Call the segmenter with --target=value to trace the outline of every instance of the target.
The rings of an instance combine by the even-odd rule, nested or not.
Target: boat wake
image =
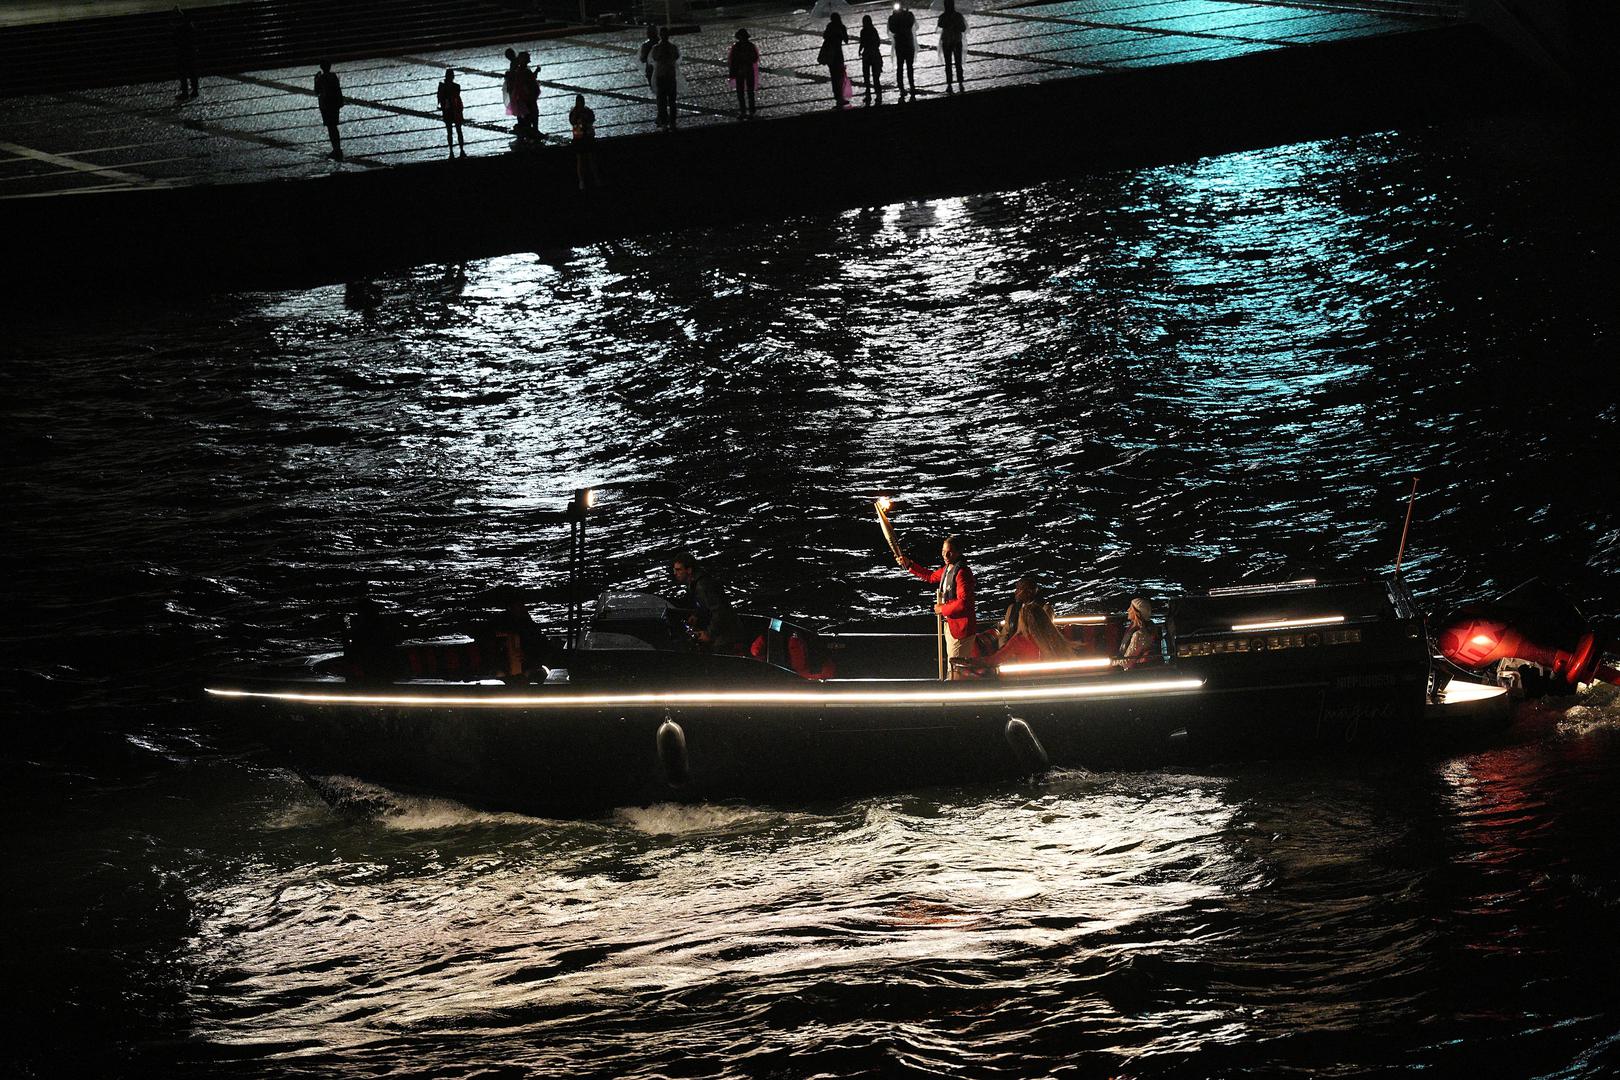
[[[1607,730],[1620,730],[1620,689],[1605,683],[1594,683],[1581,692],[1578,703],[1566,708],[1558,722],[1557,729],[1561,735],[1580,736]]]
[[[390,829],[402,831],[427,831],[491,825],[512,825],[530,827],[542,825],[544,820],[512,812],[481,811],[448,798],[410,795],[348,776],[323,776],[305,775],[305,779],[333,811],[341,815],[367,819]]]
[[[614,819],[638,832],[653,836],[684,836],[747,831],[751,828],[781,823],[786,815],[780,812],[731,805],[662,803],[644,807],[627,807],[616,810]]]

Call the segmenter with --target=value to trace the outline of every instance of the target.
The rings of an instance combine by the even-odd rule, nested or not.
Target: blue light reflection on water
[[[28,467],[15,484],[15,588],[26,631],[4,642],[20,705],[48,731],[105,730],[120,750],[67,736],[18,769],[16,831],[40,877],[18,915],[52,1024],[157,1064],[289,1074],[401,1070],[848,1075],[910,1069],[949,1074],[1213,1075],[1416,1067],[1600,1075],[1614,1023],[1612,914],[1620,873],[1609,850],[1616,707],[1531,723],[1519,742],[1437,763],[1261,765],[1202,775],[1058,775],[1032,787],[898,795],[837,806],[637,808],[605,822],[541,823],[329,779],[324,801],[197,713],[194,683],[223,659],[319,648],[363,583],[417,611],[457,604],[496,580],[556,590],[563,542],[528,519],[586,481],[608,485],[591,534],[608,582],[652,585],[676,545],[709,554],[754,601],[825,619],[922,612],[925,598],[883,559],[869,501],[880,490],[903,492],[902,535],[924,551],[949,527],[967,534],[991,595],[1033,566],[1073,603],[1321,568],[1388,565],[1411,471],[1424,473],[1409,570],[1436,606],[1547,572],[1600,613],[1620,612],[1613,367],[1566,363],[1613,350],[1615,241],[1606,173],[1535,132],[1490,129],[1312,143],[1034,189],[473,263],[461,277],[434,266],[378,282],[379,304],[353,311],[339,289],[214,298],[189,309],[20,321],[6,436]]]

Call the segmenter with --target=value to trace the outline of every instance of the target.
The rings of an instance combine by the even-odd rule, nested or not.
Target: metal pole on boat
[[[1399,577],[1415,500],[1419,477],[1415,475],[1413,480],[1398,550],[1394,568],[1394,577]]]
[[[583,613],[583,606],[580,591],[580,580],[586,559],[585,532],[587,513],[594,501],[594,491],[588,487],[575,490],[573,498],[566,511],[570,524],[569,577],[569,598],[566,633],[566,646],[570,651],[578,647]]]
[[[569,528],[568,572],[568,596],[564,646],[571,651],[574,647],[576,632],[577,584],[577,520],[572,513],[573,507],[570,505]]]

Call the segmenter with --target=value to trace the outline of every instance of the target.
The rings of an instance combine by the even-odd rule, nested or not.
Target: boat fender
[[[1031,728],[1024,720],[1010,716],[1004,730],[1005,738],[1022,768],[1029,773],[1037,773],[1045,771],[1050,765],[1049,756]]]
[[[686,738],[682,727],[672,719],[666,717],[656,733],[657,754],[667,783],[672,787],[679,787],[687,781],[689,774],[689,765]]]

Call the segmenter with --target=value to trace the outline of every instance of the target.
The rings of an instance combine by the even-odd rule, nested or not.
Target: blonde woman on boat
[[[1055,624],[1050,607],[1038,600],[1021,604],[1018,612],[1016,630],[1001,648],[988,657],[968,662],[973,669],[982,671],[991,670],[1003,664],[1072,659],[1076,653]]]

